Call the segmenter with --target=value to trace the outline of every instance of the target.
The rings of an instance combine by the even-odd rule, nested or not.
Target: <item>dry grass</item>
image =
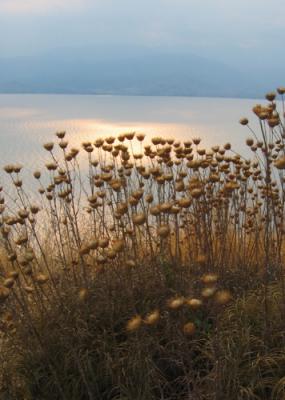
[[[21,166],[8,164],[4,169],[11,179],[10,188],[1,188],[0,205],[1,244],[0,283],[2,348],[2,396],[10,400],[39,399],[89,400],[98,399],[142,400],[169,399],[283,399],[283,346],[285,298],[283,266],[284,260],[284,208],[285,130],[283,109],[278,111],[274,93],[269,93],[265,106],[257,105],[253,110],[260,124],[260,132],[254,132],[245,118],[239,121],[250,129],[251,137],[246,141],[252,152],[252,158],[247,160],[233,151],[229,143],[206,150],[197,138],[181,143],[172,139],[154,138],[144,145],[144,135],[132,133],[82,143],[82,150],[70,148],[64,132],[57,132],[57,143],[45,143],[44,148],[51,156],[43,171],[33,173],[38,185],[39,198],[36,203],[21,181]],[[278,88],[282,108],[285,89]]]

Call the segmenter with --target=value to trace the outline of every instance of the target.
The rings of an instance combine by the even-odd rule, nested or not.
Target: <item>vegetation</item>
[[[145,136],[137,132],[82,143],[82,149],[71,148],[64,132],[57,132],[57,143],[46,143],[44,147],[51,157],[44,172],[34,171],[40,198],[26,190],[21,179],[21,165],[7,165],[4,169],[11,179],[10,188],[1,188],[0,207],[0,257],[1,399],[16,400],[82,400],[229,399],[283,399],[285,395],[285,310],[284,261],[285,151],[284,88],[278,88],[281,102],[276,101],[276,92],[266,95],[268,103],[253,107],[261,130],[255,133],[245,117],[239,122],[250,130],[250,136],[246,142],[253,156],[248,160],[234,152],[229,143],[206,150],[198,138],[183,142],[156,137],[144,145]]]

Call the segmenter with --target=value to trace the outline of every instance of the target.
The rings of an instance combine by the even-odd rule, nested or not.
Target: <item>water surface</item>
[[[216,144],[222,145],[227,142],[231,142],[236,151],[246,153],[245,141],[249,131],[238,123],[241,116],[251,116],[251,109],[256,100],[172,97],[151,97],[67,95],[0,95],[0,179],[4,180],[2,169],[3,165],[16,162],[24,165],[26,171],[31,172],[38,168],[42,167],[47,157],[46,151],[42,148],[42,144],[55,139],[54,132],[62,130],[66,130],[68,138],[72,145],[80,145],[82,141],[87,140],[93,141],[100,136],[115,135],[127,131],[145,132],[149,137],[154,136],[174,137],[179,140],[185,140],[197,136],[201,137],[206,147]]]

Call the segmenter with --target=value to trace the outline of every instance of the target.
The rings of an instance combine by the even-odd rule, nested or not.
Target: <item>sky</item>
[[[109,52],[118,47],[138,47],[157,48],[168,51],[190,52],[233,64],[251,62],[252,58],[264,63],[272,63],[272,56],[278,61],[283,59],[283,47],[285,36],[285,26],[284,22],[285,0],[124,0],[0,0],[0,57],[6,57],[45,53],[54,49],[69,48],[88,48],[92,51],[99,47]]]

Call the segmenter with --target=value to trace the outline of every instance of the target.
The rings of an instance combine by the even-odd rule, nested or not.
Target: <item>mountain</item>
[[[0,58],[0,93],[52,93],[81,94],[99,94],[193,96],[242,97],[259,97],[267,90],[259,79],[251,77],[247,72],[218,61],[186,53],[157,51],[148,49],[90,49],[55,50],[47,54],[26,57]]]

